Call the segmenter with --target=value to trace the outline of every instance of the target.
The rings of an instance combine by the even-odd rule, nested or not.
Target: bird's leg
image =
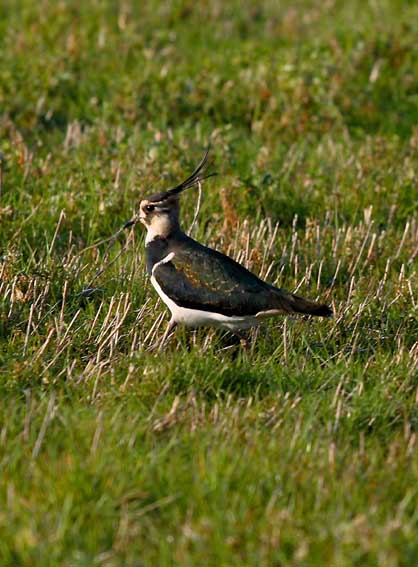
[[[234,330],[232,331],[227,331],[226,335],[223,337],[222,342],[227,345],[220,350],[226,350],[235,349],[240,346],[244,351],[249,351],[251,346],[250,337],[250,333],[247,331]]]
[[[252,353],[254,353],[255,346],[260,333],[260,327],[258,326],[254,326],[250,331],[248,343],[249,348],[248,350]]]
[[[160,351],[164,349],[164,348],[168,342],[170,333],[177,325],[177,324],[172,317],[169,322],[165,331],[161,339],[157,340],[155,344],[151,346],[151,350],[156,350]]]
[[[234,330],[233,335],[234,336],[238,339],[239,343],[243,350],[248,352],[250,349],[250,332],[235,331]]]

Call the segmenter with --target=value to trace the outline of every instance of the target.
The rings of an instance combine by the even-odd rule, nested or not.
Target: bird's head
[[[203,180],[216,174],[205,174],[204,172],[207,162],[209,147],[203,158],[192,174],[188,178],[178,185],[173,188],[161,193],[154,194],[142,200],[140,204],[139,217],[140,222],[145,225],[147,232],[147,241],[150,241],[157,237],[166,237],[170,234],[179,229],[179,216],[180,206],[179,202],[181,193],[186,189],[197,185]]]
[[[153,240],[156,237],[166,237],[179,227],[179,195],[169,197],[156,199],[157,195],[153,195],[141,201],[139,213],[139,220],[147,228],[147,241]]]

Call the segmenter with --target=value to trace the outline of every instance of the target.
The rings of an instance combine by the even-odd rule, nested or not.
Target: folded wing
[[[218,252],[195,243],[193,249],[180,247],[174,251],[174,255],[169,262],[158,264],[153,271],[153,275],[165,294],[182,307],[218,313],[228,316],[237,316],[241,317],[261,315],[267,312],[298,312],[295,295],[267,284],[232,259]]]

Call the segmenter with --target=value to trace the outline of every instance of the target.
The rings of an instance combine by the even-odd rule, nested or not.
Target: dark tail
[[[331,317],[333,313],[332,309],[326,305],[315,302],[301,297],[293,294],[288,294],[291,296],[290,300],[290,304],[293,312],[304,314],[308,314],[314,316],[327,317]]]

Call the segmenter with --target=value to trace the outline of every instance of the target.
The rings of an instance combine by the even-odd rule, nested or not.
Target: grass
[[[0,148],[2,159],[0,198],[0,562],[1,566],[117,567],[222,565],[229,566],[412,566],[418,563],[418,412],[417,225],[418,109],[417,4],[411,1],[343,2],[186,2],[22,2],[4,1],[0,9]],[[213,330],[179,331],[164,354],[148,353],[148,346],[163,333],[168,316],[145,277],[143,233],[139,227],[119,238],[108,259],[126,250],[94,283],[100,290],[88,301],[79,295],[106,261],[106,245],[84,249],[109,236],[134,213],[141,198],[184,177],[197,163],[209,139],[218,177],[204,184],[204,199],[194,235],[199,240],[227,252],[277,285],[334,304],[334,320],[276,319],[255,333],[249,351],[226,347],[224,334]],[[186,227],[193,221],[196,193],[184,194],[183,220]]]

